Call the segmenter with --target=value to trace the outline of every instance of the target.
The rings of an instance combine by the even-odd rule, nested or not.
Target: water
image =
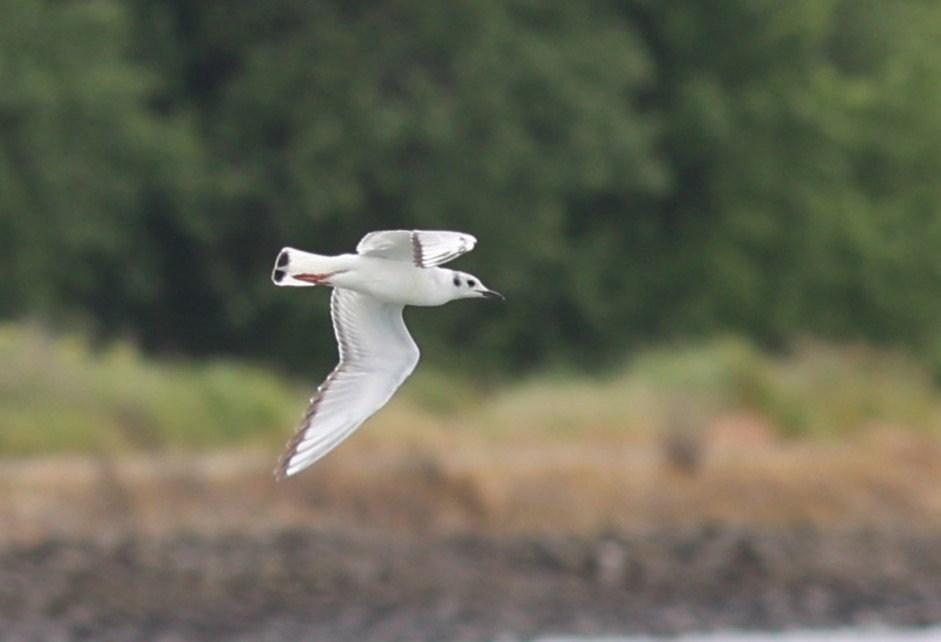
[[[831,631],[797,631],[774,633],[725,633],[691,634],[668,638],[640,637],[613,637],[591,638],[557,637],[541,638],[535,642],[941,642],[941,627],[937,628],[903,630],[883,629],[862,630],[850,629]]]

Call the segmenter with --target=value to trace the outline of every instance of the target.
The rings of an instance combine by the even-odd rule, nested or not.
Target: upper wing
[[[357,253],[365,255],[376,256],[389,259],[411,262],[418,267],[426,268],[444,264],[473,249],[476,243],[476,238],[469,234],[447,231],[392,230],[372,232],[366,235],[357,246]]]
[[[419,350],[407,330],[402,317],[403,306],[384,303],[370,296],[335,287],[331,300],[331,311],[339,352],[339,364],[318,388],[294,436],[281,456],[276,473],[278,478],[292,475],[304,469],[325,455],[353,432],[367,419],[387,403],[399,386],[412,372],[419,359]]]

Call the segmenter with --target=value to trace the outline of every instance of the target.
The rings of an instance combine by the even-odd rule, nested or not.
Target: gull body
[[[331,297],[331,314],[339,351],[339,363],[317,390],[302,418],[301,422],[279,461],[276,476],[280,478],[298,473],[328,453],[385,404],[416,366],[420,354],[402,319],[403,305],[438,306],[453,300],[465,298],[503,299],[502,295],[485,287],[476,276],[438,266],[473,249],[477,239],[470,235],[456,232],[391,230],[369,233],[357,245],[357,253],[327,256],[285,247],[279,254],[272,275],[273,282],[280,286],[327,286],[335,288]]]
[[[298,283],[286,283],[282,281],[279,285],[324,285],[352,290],[391,304],[422,306],[439,306],[456,299],[487,297],[493,295],[477,278],[465,273],[438,267],[421,268],[406,262],[379,257],[350,254],[335,256],[315,255],[286,247],[281,253],[288,252],[294,266],[305,271],[286,277]],[[296,278],[306,273],[310,274],[325,275],[321,280]],[[454,285],[455,276],[461,281],[459,286]],[[475,286],[467,286],[469,280]]]

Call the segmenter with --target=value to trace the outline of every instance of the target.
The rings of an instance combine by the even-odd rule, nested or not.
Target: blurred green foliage
[[[240,364],[216,360],[199,364],[146,360],[136,348],[124,342],[110,342],[104,349],[94,348],[80,335],[52,336],[36,326],[0,323],[0,452],[17,455],[56,451],[115,452],[134,450],[187,449],[283,442],[299,415],[298,407],[303,405],[303,393],[268,371]]]
[[[504,306],[458,304],[408,314],[428,358],[460,368],[504,366],[506,370],[615,361],[642,343],[739,333],[769,347],[806,335],[902,346],[936,367],[941,363],[941,180],[941,5],[934,0],[592,0],[456,0],[452,2],[309,0],[0,0],[0,317],[36,316],[132,337],[149,349],[196,354],[239,353],[298,367],[332,359],[325,293],[278,290],[267,279],[276,251],[287,244],[324,253],[348,251],[369,230],[398,227],[466,230],[480,237],[480,247],[459,264],[509,296]]]
[[[897,354],[864,347],[837,348],[804,342],[787,357],[770,357],[745,341],[725,339],[693,346],[683,345],[640,352],[627,367],[599,376],[572,378],[540,373],[509,386],[488,390],[484,384],[459,379],[428,368],[419,369],[380,420],[382,430],[368,430],[370,443],[399,448],[460,450],[459,444],[488,443],[498,446],[521,441],[596,444],[611,440],[632,440],[675,432],[703,439],[723,421],[745,420],[765,431],[768,439],[810,439],[842,441],[903,429],[927,437],[941,437],[941,403],[928,370]],[[2,323],[0,331],[0,454],[31,455],[54,452],[117,453],[140,451],[189,451],[225,447],[277,447],[287,440],[302,411],[308,390],[266,369],[228,360],[158,360],[145,357],[134,345],[121,340],[94,347],[83,334],[54,335],[34,324]]]

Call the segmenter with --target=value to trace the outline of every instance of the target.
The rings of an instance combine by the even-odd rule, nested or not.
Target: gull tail
[[[272,274],[272,281],[279,286],[295,286],[299,287],[319,285],[330,285],[329,278],[340,271],[344,271],[339,264],[344,262],[341,257],[336,257],[320,255],[286,247],[282,249],[277,258]]]

